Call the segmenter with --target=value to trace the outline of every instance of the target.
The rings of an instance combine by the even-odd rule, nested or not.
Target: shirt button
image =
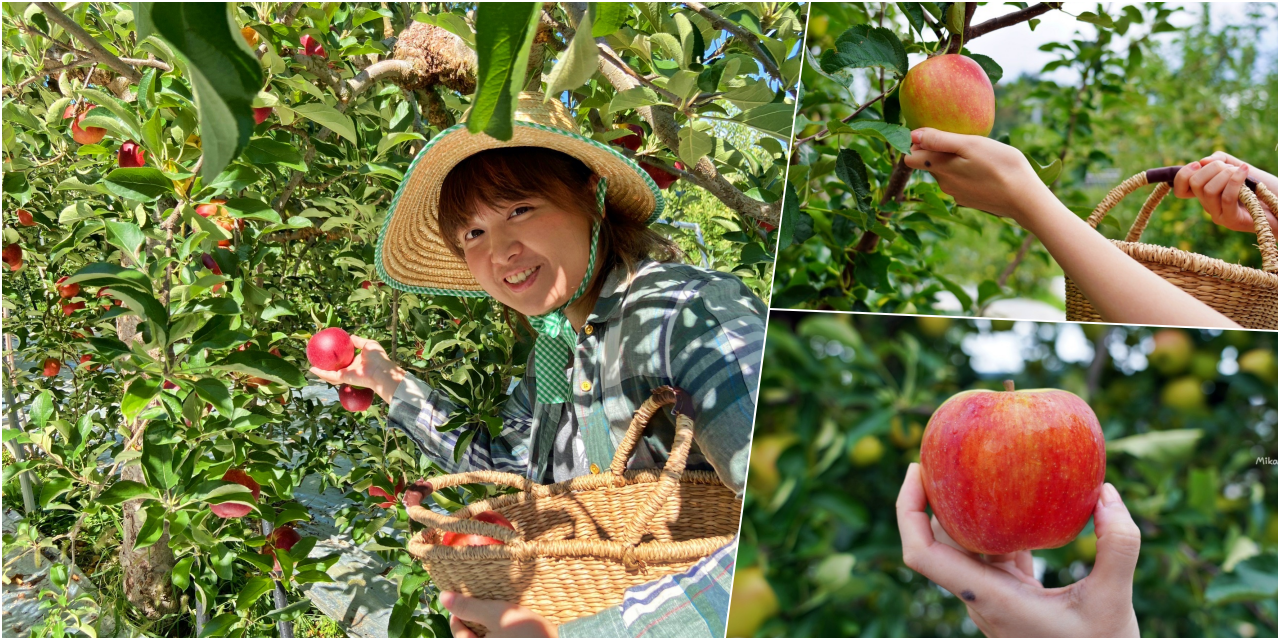
[[[592,474],[599,474],[600,472],[600,468],[597,463],[592,463],[590,466],[590,470]]]
[[[587,324],[584,329],[585,334],[588,335],[592,335],[593,333],[593,327],[591,324]]]
[[[591,391],[592,386],[589,381],[582,381],[580,384],[580,389],[585,392]]]

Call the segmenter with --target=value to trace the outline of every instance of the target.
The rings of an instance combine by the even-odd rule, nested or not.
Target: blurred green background
[[[1277,609],[1277,401],[1276,334],[1115,326],[774,311],[770,319],[729,632],[731,636],[977,636],[961,601],[903,565],[894,503],[909,462],[918,461],[920,435],[934,409],[954,393],[973,388],[999,389],[1006,378],[1021,388],[1058,387],[1082,396],[1097,413],[1108,444],[1107,481],[1116,485],[1144,535],[1135,581],[1134,604],[1143,636],[1276,636]],[[1067,586],[1089,574],[1097,546],[1091,522],[1074,542],[1062,548],[1034,552],[1045,587]]]

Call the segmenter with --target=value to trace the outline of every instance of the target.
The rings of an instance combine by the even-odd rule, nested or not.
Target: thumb
[[[350,338],[353,346],[363,351],[366,350],[374,350],[383,351],[381,345],[375,340],[369,339],[354,335],[351,335]]]
[[[912,143],[925,150],[954,154],[963,156],[966,148],[966,136],[925,127],[913,130],[911,134]]]
[[[1122,597],[1127,601],[1131,599],[1133,579],[1141,545],[1141,533],[1114,486],[1107,482],[1103,487],[1094,514],[1095,531],[1097,536],[1097,555],[1093,571],[1087,579],[1093,588],[1100,588],[1110,598]]]

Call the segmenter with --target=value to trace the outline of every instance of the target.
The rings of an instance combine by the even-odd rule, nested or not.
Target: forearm
[[[388,423],[404,431],[423,453],[448,473],[477,469],[525,473],[527,466],[528,450],[524,443],[529,431],[529,420],[504,409],[502,434],[492,438],[486,428],[481,428],[459,456],[453,455],[459,439],[474,425],[466,425],[444,430],[446,425],[461,409],[443,394],[410,374],[405,374],[393,395],[388,414]]]
[[[1047,197],[1028,198],[1029,204],[1021,219],[1024,226],[1039,239],[1069,277],[1073,280],[1102,316],[1108,321],[1133,324],[1170,324],[1207,327],[1238,328],[1237,324],[1154,273],[1131,258],[1068,209],[1046,191]]]

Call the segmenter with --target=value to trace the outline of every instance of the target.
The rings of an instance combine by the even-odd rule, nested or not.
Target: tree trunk
[[[170,548],[167,522],[161,537],[156,543],[142,550],[135,550],[137,535],[146,519],[141,507],[143,500],[128,500],[122,504],[122,526],[123,538],[119,557],[123,576],[123,584],[126,598],[150,620],[178,611],[179,605],[172,588],[171,575],[176,560]],[[116,319],[117,337],[127,344],[141,338],[138,332],[139,317],[135,316],[121,316]],[[132,461],[121,468],[121,479],[145,483],[141,467],[137,461]],[[145,423],[140,421],[129,426],[132,433],[145,428]],[[152,357],[160,357],[157,350]]]

